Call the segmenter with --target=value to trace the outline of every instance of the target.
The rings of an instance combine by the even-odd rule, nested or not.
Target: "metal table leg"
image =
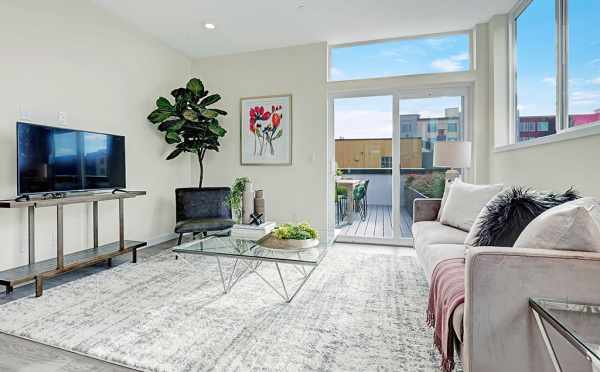
[[[551,359],[556,372],[563,372],[559,362],[555,351],[551,341],[549,337],[545,326],[539,314],[534,310],[532,310],[535,319],[539,330],[541,334],[543,339],[549,355]]]
[[[91,204],[93,204],[93,245],[94,248],[98,248],[99,244],[98,223],[98,201],[95,201]]]
[[[39,275],[35,277],[35,296],[37,297],[41,297],[43,293],[43,277],[40,275]]]
[[[57,208],[57,269],[62,270],[64,267],[64,243],[63,212],[63,205],[58,203]]]
[[[123,250],[125,249],[124,238],[124,201],[121,197],[118,201],[119,205],[119,247],[122,251]]]
[[[28,259],[30,265],[35,263],[35,206],[29,206],[28,209]]]

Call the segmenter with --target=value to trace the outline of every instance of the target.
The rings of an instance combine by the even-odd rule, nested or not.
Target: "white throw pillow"
[[[481,211],[490,200],[503,189],[503,184],[489,185],[478,185],[465,183],[459,180],[453,182],[444,207],[440,221],[442,224],[454,227],[469,232],[476,219]]]
[[[538,248],[600,252],[600,200],[588,197],[576,200],[557,206],[546,211],[533,220],[524,230],[515,243],[513,247],[528,248]]]
[[[449,192],[452,185],[452,183],[447,180],[445,180],[445,186],[444,191],[440,205],[440,208],[438,212],[437,221],[441,221],[441,216],[446,203]]]

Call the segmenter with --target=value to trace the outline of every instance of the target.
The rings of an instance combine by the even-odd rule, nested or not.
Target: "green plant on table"
[[[284,240],[299,240],[318,239],[318,232],[307,223],[301,223],[297,225],[289,224],[283,224],[278,226],[273,230],[273,234],[276,238]]]
[[[230,207],[235,217],[237,222],[240,223],[242,217],[243,211],[242,201],[243,197],[243,193],[245,192],[247,184],[251,182],[248,177],[240,177],[236,178],[231,188],[231,192],[226,202]]]

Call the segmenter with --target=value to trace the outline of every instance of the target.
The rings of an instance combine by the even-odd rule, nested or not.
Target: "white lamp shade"
[[[433,163],[434,167],[451,168],[467,168],[471,167],[471,142],[467,141],[463,141],[461,142],[436,142],[434,148],[434,158]]]

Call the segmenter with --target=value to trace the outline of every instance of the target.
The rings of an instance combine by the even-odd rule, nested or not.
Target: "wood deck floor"
[[[353,225],[343,226],[339,235],[351,237],[364,237],[389,238],[393,238],[392,223],[392,213],[391,206],[373,205],[369,205],[367,217],[365,221],[361,221],[360,216],[355,213]],[[401,237],[412,238],[411,228],[412,224],[412,218],[407,209],[401,207],[401,221],[400,228],[402,233]]]

